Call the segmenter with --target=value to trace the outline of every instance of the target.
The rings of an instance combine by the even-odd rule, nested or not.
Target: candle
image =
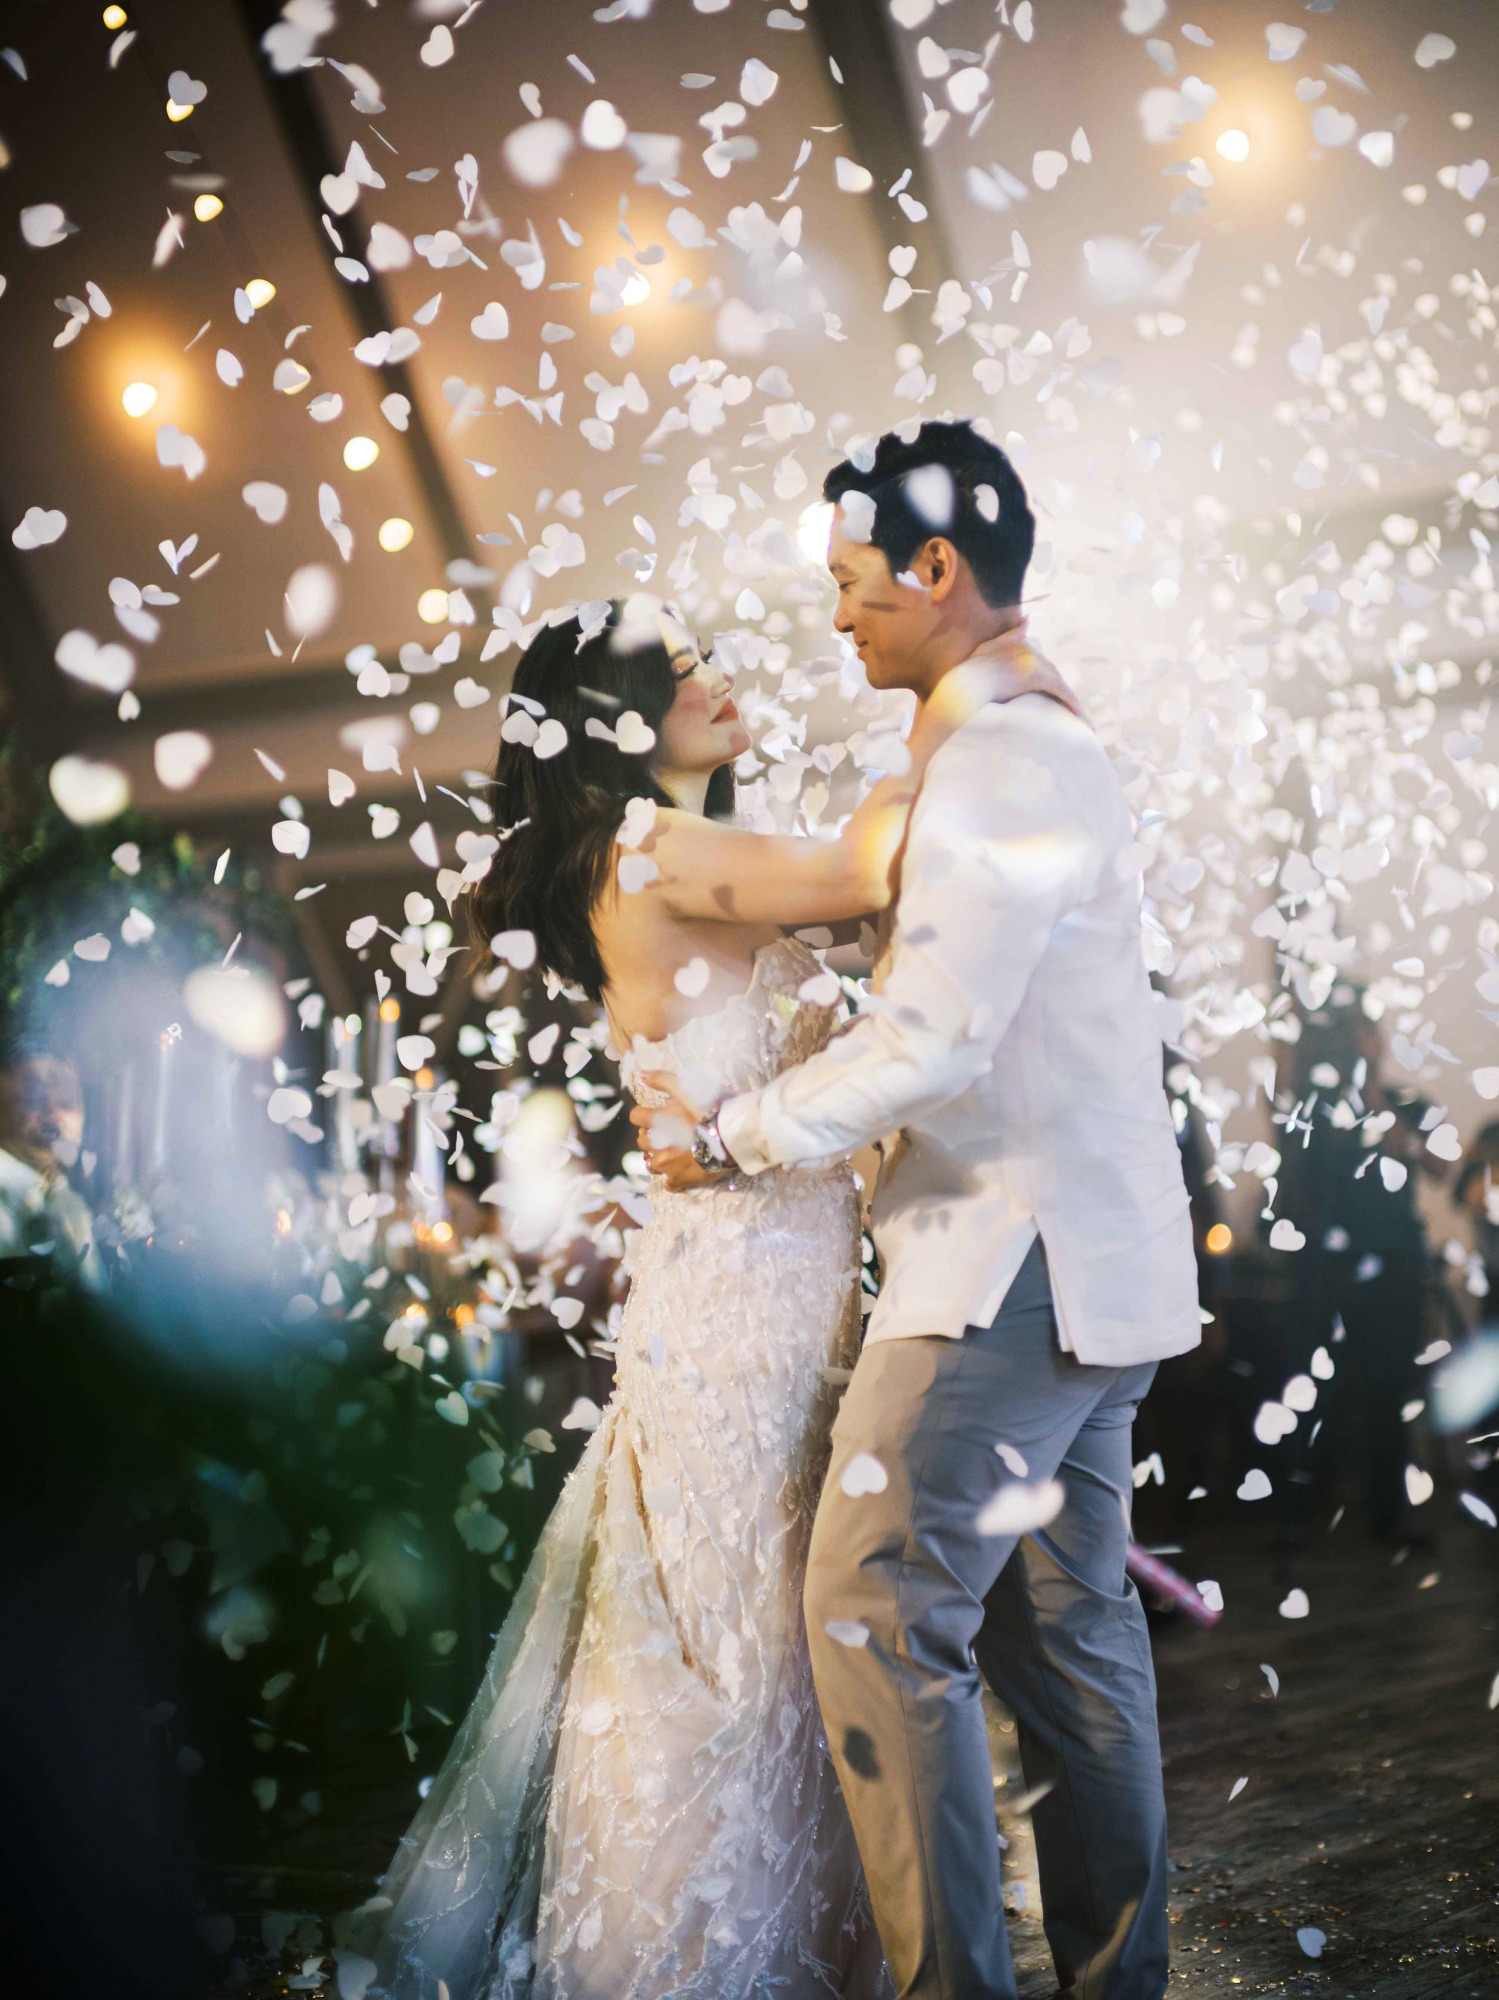
[[[440,1072],[425,1069],[418,1074],[418,1093],[415,1100],[412,1172],[423,1191],[419,1197],[423,1219],[431,1226],[445,1218],[445,1154],[440,1142],[434,1115],[443,1080]]]
[[[182,1030],[175,1022],[158,1036],[158,1061],[150,1164],[153,1175],[160,1175],[166,1167],[169,1108],[176,1047]]]
[[[373,1082],[376,1086],[393,1081],[398,1073],[396,1046],[400,1014],[399,1002],[388,996],[379,1006],[378,1025]],[[388,1159],[394,1160],[400,1149],[398,1121],[382,1116],[378,1128],[378,1150]]]
[[[132,1184],[135,1168],[133,1137],[135,1062],[127,1059],[118,1072],[115,1108],[114,1155],[112,1162],[112,1193],[118,1196]]]
[[[358,1169],[358,1138],[353,1109],[354,1085],[346,1084],[334,1089],[332,1099],[335,1166],[342,1175]],[[334,1014],[326,1025],[326,1068],[345,1077],[359,1078],[358,1047],[360,1028],[358,1016],[341,1017]]]

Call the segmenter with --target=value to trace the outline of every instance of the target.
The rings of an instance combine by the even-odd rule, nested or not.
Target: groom
[[[925,423],[913,436],[885,435],[868,463],[835,466],[823,494],[838,503],[829,552],[839,631],[851,637],[872,685],[930,696],[966,660],[1000,660],[1034,685],[977,711],[933,757],[909,830],[890,950],[868,1012],[807,1063],[703,1116],[676,1099],[693,1146],[653,1146],[653,1166],[678,1187],[733,1168],[750,1174],[844,1154],[891,1132],[871,1217],[882,1287],[833,1435],[833,1459],[813,1535],[804,1603],[816,1685],[891,1973],[901,2000],[1014,2000],[980,1676],[1015,1712],[1038,1854],[1046,1931],[1062,1992],[1087,2000],[1158,2000],[1167,1982],[1165,1823],[1152,1668],[1143,1610],[1126,1573],[1133,1417],[1160,1358],[1193,1348],[1201,1334],[1187,1198],[1162,1078],[1161,1026],[1140,952],[1140,884],[1131,813],[1107,755],[1060,678],[1030,650],[1019,605],[1035,527],[1022,485],[1004,453],[970,423]]]

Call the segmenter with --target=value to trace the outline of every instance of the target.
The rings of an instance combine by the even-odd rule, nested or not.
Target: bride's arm
[[[937,697],[923,705],[907,745],[910,770],[880,779],[852,814],[836,841],[748,832],[685,811],[663,810],[644,848],[661,872],[647,887],[678,917],[790,926],[832,922],[886,909],[894,893],[893,879],[911,811],[931,756],[991,692],[996,678],[964,669],[964,681],[948,675]]]

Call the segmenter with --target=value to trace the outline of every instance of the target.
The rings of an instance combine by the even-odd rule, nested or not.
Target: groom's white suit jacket
[[[1182,1352],[1198,1344],[1202,1329],[1187,1195],[1164,1083],[1160,1015],[1142,959],[1139,862],[1131,812],[1104,746],[1061,698],[1031,692],[985,706],[934,754],[910,823],[887,976],[867,1011],[814,1058],[719,1108],[719,1131],[734,1160],[748,1173],[844,1154],[894,1131],[871,1212],[883,1279],[866,1338],[949,1335],[992,1321],[1038,1230],[1046,1248],[1061,1345],[1086,1364],[1130,1365]],[[1005,651],[1056,679],[1016,632],[978,650]]]

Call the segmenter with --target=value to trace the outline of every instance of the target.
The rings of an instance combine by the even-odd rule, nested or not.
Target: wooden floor
[[[1350,2000],[1422,2000],[1422,1996],[1499,2000],[1499,1710],[1487,1706],[1499,1664],[1499,1533],[1449,1517],[1436,1549],[1394,1562],[1349,1524],[1316,1540],[1289,1572],[1253,1528],[1204,1528],[1173,1561],[1195,1580],[1216,1578],[1225,1594],[1225,1617],[1211,1633],[1167,1622],[1154,1630],[1170,1823],[1172,1995],[1348,1995]],[[218,1990],[256,1996],[287,1992],[287,1978],[331,1943],[328,1918],[360,1899],[403,1828],[413,1803],[408,1767],[395,1768],[383,1743],[363,1758],[353,1745],[345,1783],[327,1793],[322,1821],[287,1841],[274,1864],[216,1869],[216,1895],[236,1919],[238,1968]],[[1008,1732],[996,1736],[1006,1780],[998,1792],[1013,1884],[1029,1907],[1010,1921],[1022,2000],[1049,2000],[1056,1990],[1044,1941],[1029,1824],[1004,1810],[1023,1791]],[[262,1945],[265,1909],[308,1918],[275,1955]],[[1291,1622],[1277,1608],[1293,1584],[1308,1593],[1310,1615]],[[1323,1932],[1321,1957],[1308,1957],[1297,1931]],[[1262,1662],[1280,1678],[1273,1695]]]
[[[1196,1580],[1212,1576],[1224,1589],[1225,1617],[1210,1633],[1174,1624],[1155,1631],[1171,1862],[1172,1995],[1334,1994],[1362,2000],[1416,2000],[1423,1995],[1499,1997],[1499,1711],[1487,1707],[1499,1665],[1499,1533],[1452,1520],[1435,1550],[1392,1561],[1347,1524],[1284,1568],[1259,1539],[1210,1537],[1170,1559]],[[1042,2000],[1056,1991],[1038,1917],[1026,1914],[1011,1921],[1022,2000]],[[1005,1823],[1031,1911],[1040,1901],[1026,1826]],[[1309,1616],[1287,1621],[1277,1608],[1293,1584],[1308,1593]],[[1320,1959],[1307,1957],[1296,1934],[1309,1928],[1326,1935]],[[1274,1695],[1262,1662],[1279,1676]]]

